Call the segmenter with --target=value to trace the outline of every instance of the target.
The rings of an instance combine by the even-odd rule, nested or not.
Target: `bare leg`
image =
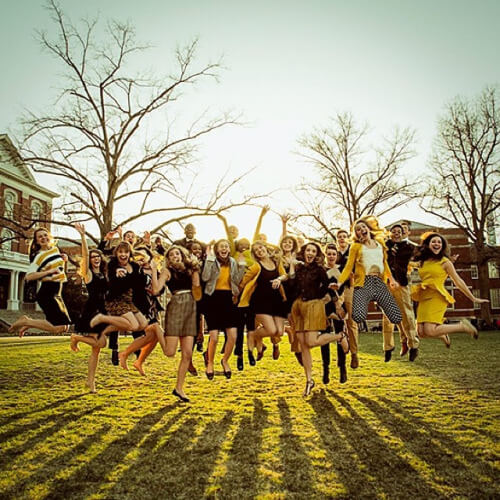
[[[231,356],[236,341],[237,329],[235,328],[230,328],[226,330],[227,336],[227,340],[222,361],[223,366],[226,371],[230,371],[230,368],[228,364],[229,357]]]
[[[27,316],[23,316],[13,323],[9,329],[11,331],[19,330],[20,336],[22,336],[27,329],[31,328],[35,328],[49,333],[60,334],[67,332],[68,328],[68,325],[60,325],[56,326],[52,324],[46,320],[38,320],[30,318]]]
[[[313,331],[306,331],[304,336],[309,348],[324,345],[331,342],[339,340],[342,338],[342,334],[327,333],[319,334],[319,332]]]
[[[166,343],[166,356],[170,357],[174,357],[177,351],[178,341],[179,341],[179,337],[171,336],[167,336],[165,337]]]
[[[435,338],[442,337],[449,334],[462,332],[466,333],[471,334],[471,332],[464,323],[460,322],[455,324],[445,325],[446,324],[425,323],[421,324],[423,329],[424,337],[428,337]]]
[[[87,336],[76,334],[72,334],[70,338],[70,347],[74,352],[78,352],[79,350],[78,343],[81,342],[85,343],[91,346],[92,347],[97,347],[97,336],[91,335],[87,335]]]
[[[209,331],[209,341],[207,351],[207,355],[208,361],[206,369],[207,373],[214,373],[214,361],[216,349],[218,341],[218,337],[219,331],[217,330]],[[234,347],[234,342],[233,345]]]
[[[100,350],[100,347],[94,346],[90,355],[88,365],[88,372],[87,385],[91,393],[97,393],[95,385],[95,378],[97,367]]]
[[[312,379],[312,359],[309,346],[306,341],[306,332],[296,332],[298,337],[301,348],[303,365],[306,377],[306,382],[309,383]]]
[[[132,353],[140,349],[144,346],[152,341],[156,336],[154,329],[149,329],[145,331],[145,335],[140,337],[136,339],[123,351],[119,353],[119,358],[120,366],[128,371],[127,360],[128,356]]]
[[[183,388],[187,371],[192,355],[193,337],[187,336],[185,337],[179,337],[180,344],[181,348],[181,358],[178,369],[176,386],[175,388],[178,394],[185,398],[186,396]]]
[[[100,313],[95,316],[90,322],[90,326],[93,327],[101,323],[112,325],[115,327],[113,331],[119,330],[120,331],[132,331],[136,329],[136,326],[138,326],[133,313],[129,312],[121,316],[117,316],[105,315]]]
[[[133,363],[133,367],[143,376],[146,375],[143,368],[143,364],[147,358],[151,353],[154,349],[158,343],[157,338],[153,338],[151,342],[147,344],[141,349],[140,354],[137,360]]]

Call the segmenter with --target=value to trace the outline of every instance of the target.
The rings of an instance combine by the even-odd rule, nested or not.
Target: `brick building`
[[[30,169],[22,160],[16,148],[6,134],[0,134],[0,285],[0,309],[18,310],[23,308],[23,302],[34,302],[27,295],[32,294],[31,287],[24,287],[24,277],[29,266],[28,252],[29,238],[20,236],[21,233],[30,236],[23,231],[23,227],[29,227],[30,221],[51,213],[53,200],[57,194],[39,185],[35,179]]]

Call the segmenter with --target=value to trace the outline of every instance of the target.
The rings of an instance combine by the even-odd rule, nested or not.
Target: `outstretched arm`
[[[478,303],[482,303],[489,302],[489,300],[479,298],[474,296],[466,284],[463,280],[458,274],[452,262],[449,260],[444,262],[442,266],[457,287],[473,302]]]

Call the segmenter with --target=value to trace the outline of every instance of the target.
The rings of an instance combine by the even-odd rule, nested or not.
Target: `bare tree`
[[[194,154],[201,138],[223,127],[238,123],[238,117],[228,113],[211,118],[203,111],[186,125],[180,126],[177,121],[184,91],[206,81],[217,80],[222,67],[220,62],[198,66],[195,57],[196,41],[176,52],[176,69],[169,77],[159,78],[130,72],[130,64],[149,48],[137,42],[133,26],[115,21],[108,22],[103,40],[99,41],[98,20],[86,20],[78,27],[68,20],[57,3],[50,0],[48,6],[56,27],[55,37],[40,31],[39,36],[42,46],[61,63],[64,75],[63,87],[53,108],[45,114],[29,112],[22,122],[24,132],[20,150],[23,159],[37,171],[59,177],[64,186],[60,210],[52,222],[66,226],[75,221],[96,221],[101,238],[116,226],[144,220],[154,214],[157,232],[171,222],[195,215],[211,215],[256,198],[251,193],[235,202],[230,200],[231,190],[241,179],[216,178],[214,191],[196,197],[195,180],[198,173],[194,167]],[[150,130],[160,128],[162,133],[150,135]]]
[[[473,243],[473,257],[478,267],[480,297],[489,299],[488,261],[500,259],[500,247],[488,242],[488,231],[494,231],[495,213],[500,205],[500,101],[499,86],[485,88],[476,98],[471,100],[459,97],[450,102],[438,120],[438,130],[429,164],[431,171],[428,177],[429,188],[421,204],[424,210],[463,230]],[[492,320],[489,304],[482,304],[481,309],[482,318],[490,324]]]
[[[314,165],[319,177],[318,181],[307,181],[299,189],[313,194],[317,204],[319,200],[337,213],[341,212],[350,225],[361,216],[371,214],[381,215],[404,204],[415,196],[414,182],[401,174],[401,167],[416,154],[413,149],[414,130],[395,128],[391,137],[384,139],[380,148],[369,147],[368,141],[369,125],[358,125],[350,113],[338,113],[332,120],[330,126],[304,136],[298,141],[301,148],[300,155]],[[322,217],[319,210],[313,208],[313,212],[309,213],[310,203],[305,202],[306,217],[315,217],[317,224]],[[328,228],[338,225],[338,221],[322,220],[319,225]]]

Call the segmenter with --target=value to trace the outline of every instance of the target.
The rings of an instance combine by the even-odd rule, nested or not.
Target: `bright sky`
[[[215,112],[230,109],[241,111],[249,125],[216,132],[204,142],[199,163],[207,171],[219,174],[230,168],[235,175],[255,166],[257,170],[245,185],[246,190],[254,193],[295,186],[301,178],[312,174],[310,167],[294,153],[300,136],[328,123],[329,118],[339,111],[351,111],[360,122],[369,121],[378,138],[396,125],[414,127],[418,133],[417,157],[407,168],[408,175],[418,175],[425,167],[435,129],[436,119],[446,102],[458,95],[474,97],[486,85],[500,82],[498,51],[500,44],[500,3],[496,0],[379,0],[242,1],[232,0],[149,0],[134,2],[126,0],[87,1],[63,0],[64,10],[74,21],[87,14],[133,21],[139,40],[149,41],[155,46],[141,62],[159,73],[166,73],[174,48],[199,37],[198,61],[207,62],[223,56],[226,68],[219,85],[199,86],[186,102],[186,112],[193,115],[208,105]],[[15,139],[15,127],[23,108],[40,109],[50,105],[60,70],[49,56],[41,51],[34,37],[35,28],[50,28],[51,24],[42,3],[32,0],[4,2],[0,19],[0,41],[2,48],[2,77],[0,81],[0,132],[7,132]],[[228,220],[240,226],[240,235],[252,237],[259,208],[231,212]],[[224,236],[220,224],[203,218],[194,220],[200,239]],[[278,212],[298,206],[290,192],[284,189],[275,194],[270,203]],[[279,217],[271,212],[264,221],[263,230],[272,242],[277,240],[281,230]],[[414,220],[429,220],[412,205],[384,218],[383,223],[405,216]],[[52,180],[38,176],[43,185],[58,190]]]

